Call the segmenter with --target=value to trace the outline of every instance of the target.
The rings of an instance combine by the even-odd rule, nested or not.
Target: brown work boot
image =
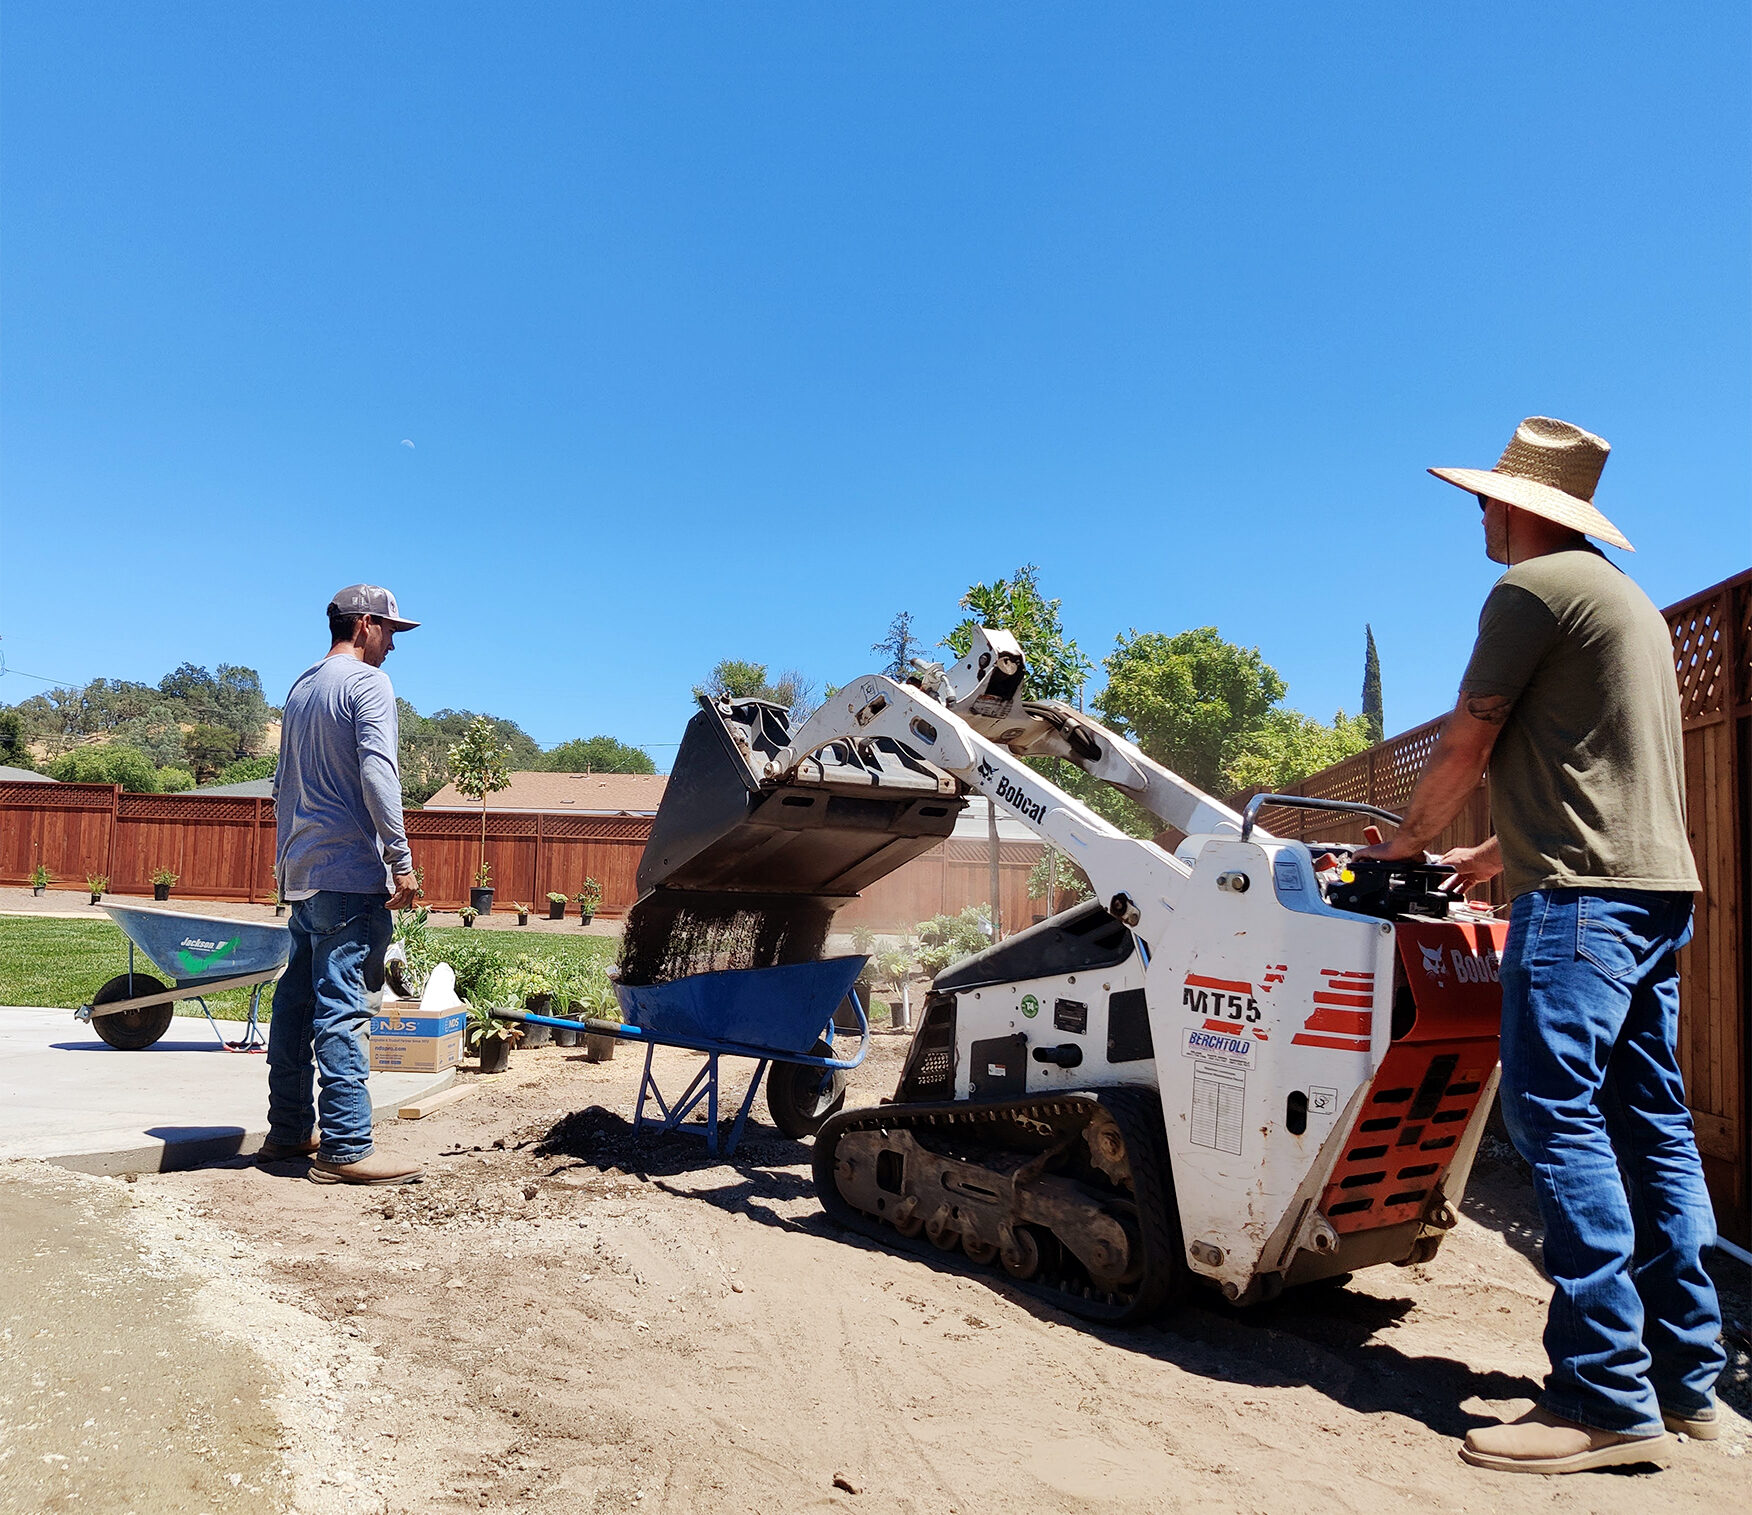
[[[318,1157],[312,1164],[308,1176],[312,1182],[369,1185],[403,1184],[416,1180],[423,1171],[421,1165],[376,1153],[354,1162],[345,1164],[330,1162]]]
[[[1721,1426],[1715,1405],[1710,1405],[1700,1410],[1684,1413],[1661,1408],[1662,1420],[1667,1430],[1700,1441],[1714,1441],[1720,1436]]]
[[[1537,1407],[1513,1422],[1475,1429],[1467,1434],[1460,1455],[1469,1464],[1497,1471],[1551,1474],[1563,1474],[1603,1467],[1651,1461],[1667,1448],[1667,1434],[1634,1436],[1587,1427]]]
[[[313,1136],[301,1142],[289,1144],[263,1141],[256,1155],[258,1161],[267,1162],[284,1161],[313,1156],[320,1148],[320,1140]]]

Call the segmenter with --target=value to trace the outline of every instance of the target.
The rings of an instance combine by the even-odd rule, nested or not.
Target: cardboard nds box
[[[424,1010],[417,1001],[386,1001],[370,1021],[370,1070],[375,1071],[439,1072],[461,1063],[463,1036],[468,1014],[464,1009]]]

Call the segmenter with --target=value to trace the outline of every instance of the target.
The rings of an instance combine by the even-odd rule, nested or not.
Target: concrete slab
[[[37,1158],[89,1173],[174,1171],[257,1151],[266,1133],[266,1073],[264,1056],[223,1051],[202,1016],[177,1016],[163,1038],[151,1048],[134,1052],[113,1050],[68,1010],[0,1006],[0,1159]],[[448,1086],[456,1076],[449,1070],[439,1074],[373,1073],[369,1079],[374,1122],[393,1117],[399,1106]]]

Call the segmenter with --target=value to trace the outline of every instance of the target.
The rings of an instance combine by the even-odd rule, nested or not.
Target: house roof
[[[597,774],[523,771],[510,773],[510,787],[486,797],[490,810],[599,814],[655,814],[668,779],[665,775],[625,774]],[[479,803],[464,797],[449,783],[427,800],[425,810],[474,810]]]
[[[272,777],[229,783],[203,786],[192,792],[204,796],[272,798],[274,781]]]
[[[0,782],[32,782],[53,783],[58,782],[45,774],[8,765],[0,765]]]

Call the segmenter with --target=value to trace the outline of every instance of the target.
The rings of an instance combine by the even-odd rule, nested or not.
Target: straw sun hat
[[[1566,421],[1534,416],[1522,422],[1494,469],[1430,468],[1429,473],[1460,488],[1539,515],[1629,551],[1635,549],[1591,501],[1610,448],[1608,442]]]

